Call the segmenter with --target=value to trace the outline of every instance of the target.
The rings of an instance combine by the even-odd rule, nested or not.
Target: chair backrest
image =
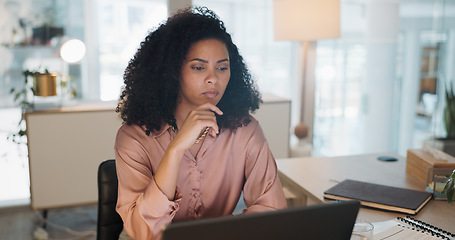
[[[97,233],[97,240],[109,240],[118,239],[119,235],[123,228],[123,222],[121,218],[116,211],[116,207],[118,191],[118,181],[117,177],[116,170],[115,160],[106,160],[99,165],[98,172],[98,210]]]

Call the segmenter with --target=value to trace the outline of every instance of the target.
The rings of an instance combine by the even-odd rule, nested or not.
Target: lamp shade
[[[320,39],[335,38],[340,38],[340,0],[274,0],[274,36],[276,40],[307,41],[312,41]]]

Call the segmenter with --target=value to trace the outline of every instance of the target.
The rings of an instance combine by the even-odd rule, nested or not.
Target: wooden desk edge
[[[295,182],[283,173],[282,172],[278,170],[278,175],[280,179],[283,189],[286,189],[296,196],[296,201],[295,201],[290,204],[288,202],[288,207],[304,206],[308,205],[308,199],[313,202],[320,203],[324,203],[321,201],[315,196]]]

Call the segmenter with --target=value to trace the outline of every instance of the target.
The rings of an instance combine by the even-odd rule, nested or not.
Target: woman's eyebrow
[[[189,60],[189,62],[194,61],[202,62],[204,63],[208,63],[208,60],[206,60],[198,58],[194,58],[194,59]],[[227,62],[225,61],[229,62],[229,60],[230,59],[227,58],[217,61],[217,63],[223,62]]]
[[[217,63],[225,62],[229,62],[229,60],[230,59],[227,58],[217,61]]]

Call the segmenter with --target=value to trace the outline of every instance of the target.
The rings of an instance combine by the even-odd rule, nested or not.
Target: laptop
[[[260,240],[293,239],[349,240],[360,206],[360,201],[346,201],[344,202],[333,202],[303,207],[297,207],[280,210],[237,216],[231,216],[203,219],[169,224],[163,232],[162,240],[168,240],[195,239],[200,240],[223,240],[256,239]]]

